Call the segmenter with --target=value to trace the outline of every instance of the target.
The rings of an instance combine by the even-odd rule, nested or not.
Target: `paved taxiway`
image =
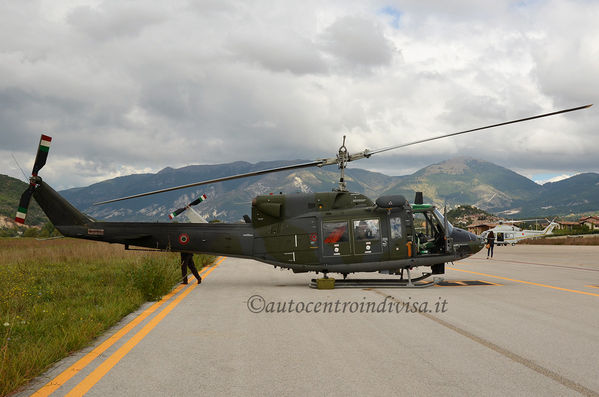
[[[349,395],[557,395],[599,395],[599,247],[545,246],[496,247],[494,259],[488,261],[482,252],[469,259],[447,266],[446,280],[482,280],[499,285],[440,287],[422,289],[356,289],[316,290],[306,287],[312,275],[298,275],[252,261],[227,258],[210,272],[201,286],[181,289],[103,352],[89,354],[94,346],[64,360],[42,377],[34,381],[22,395],[28,395],[39,390],[41,395],[60,386],[52,395],[76,394],[86,390],[89,396],[124,395]],[[259,311],[262,303],[296,308],[293,313],[252,313],[247,302],[255,295],[263,298],[252,298],[250,307]],[[96,343],[96,348],[142,313],[143,309],[126,318],[121,324]],[[427,309],[429,313],[396,313],[397,304],[417,305],[422,310]],[[44,387],[50,380],[58,384],[53,388]],[[372,278],[372,274],[350,275]],[[313,313],[320,301],[319,312]]]

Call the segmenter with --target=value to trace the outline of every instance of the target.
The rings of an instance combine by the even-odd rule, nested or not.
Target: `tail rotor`
[[[179,215],[187,209],[190,209],[191,207],[196,205],[207,199],[207,195],[203,194],[202,195],[184,207],[178,209],[173,212],[173,213],[169,214],[169,219],[173,219],[177,216]]]
[[[41,179],[38,175],[39,171],[42,169],[46,162],[52,138],[46,135],[42,134],[41,137],[33,168],[29,186],[22,194],[19,203],[19,207],[14,221],[24,225],[31,197],[35,190]]]

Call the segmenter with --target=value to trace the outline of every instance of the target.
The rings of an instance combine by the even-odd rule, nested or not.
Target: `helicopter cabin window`
[[[379,219],[367,219],[365,220],[357,220],[353,221],[354,230],[355,236],[356,241],[363,241],[368,240],[379,239]]]
[[[347,222],[343,221],[339,221],[337,222],[323,222],[323,234],[325,238],[324,242],[329,244],[334,243],[349,242]]]
[[[323,227],[323,239],[324,237],[323,252],[323,256],[336,256],[349,255],[351,250],[349,239],[349,226],[347,221],[332,221],[328,222],[323,222],[322,229]]]
[[[391,234],[391,238],[394,239],[402,238],[401,218],[399,217],[392,217],[391,219],[390,217]]]
[[[380,231],[380,224],[379,219],[361,219],[359,220],[353,220],[352,222],[354,238],[354,254],[372,254],[381,252]]]

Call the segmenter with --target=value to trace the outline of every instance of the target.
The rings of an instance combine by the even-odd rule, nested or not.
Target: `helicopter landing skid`
[[[431,273],[424,273],[422,276],[412,279],[408,269],[408,278],[392,279],[334,279],[333,283],[328,283],[327,287],[322,288],[322,282],[319,286],[318,279],[312,279],[309,285],[310,288],[323,289],[346,288],[425,288],[433,286],[444,280],[440,277],[434,277],[432,281],[420,282],[422,280],[431,276]]]

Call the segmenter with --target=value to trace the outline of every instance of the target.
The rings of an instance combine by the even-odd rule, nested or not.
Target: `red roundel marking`
[[[180,244],[182,245],[186,245],[189,241],[190,240],[188,234],[184,233],[180,234],[178,239]]]
[[[310,240],[312,241],[316,241],[317,239],[317,234],[315,233],[311,233],[310,236]]]

